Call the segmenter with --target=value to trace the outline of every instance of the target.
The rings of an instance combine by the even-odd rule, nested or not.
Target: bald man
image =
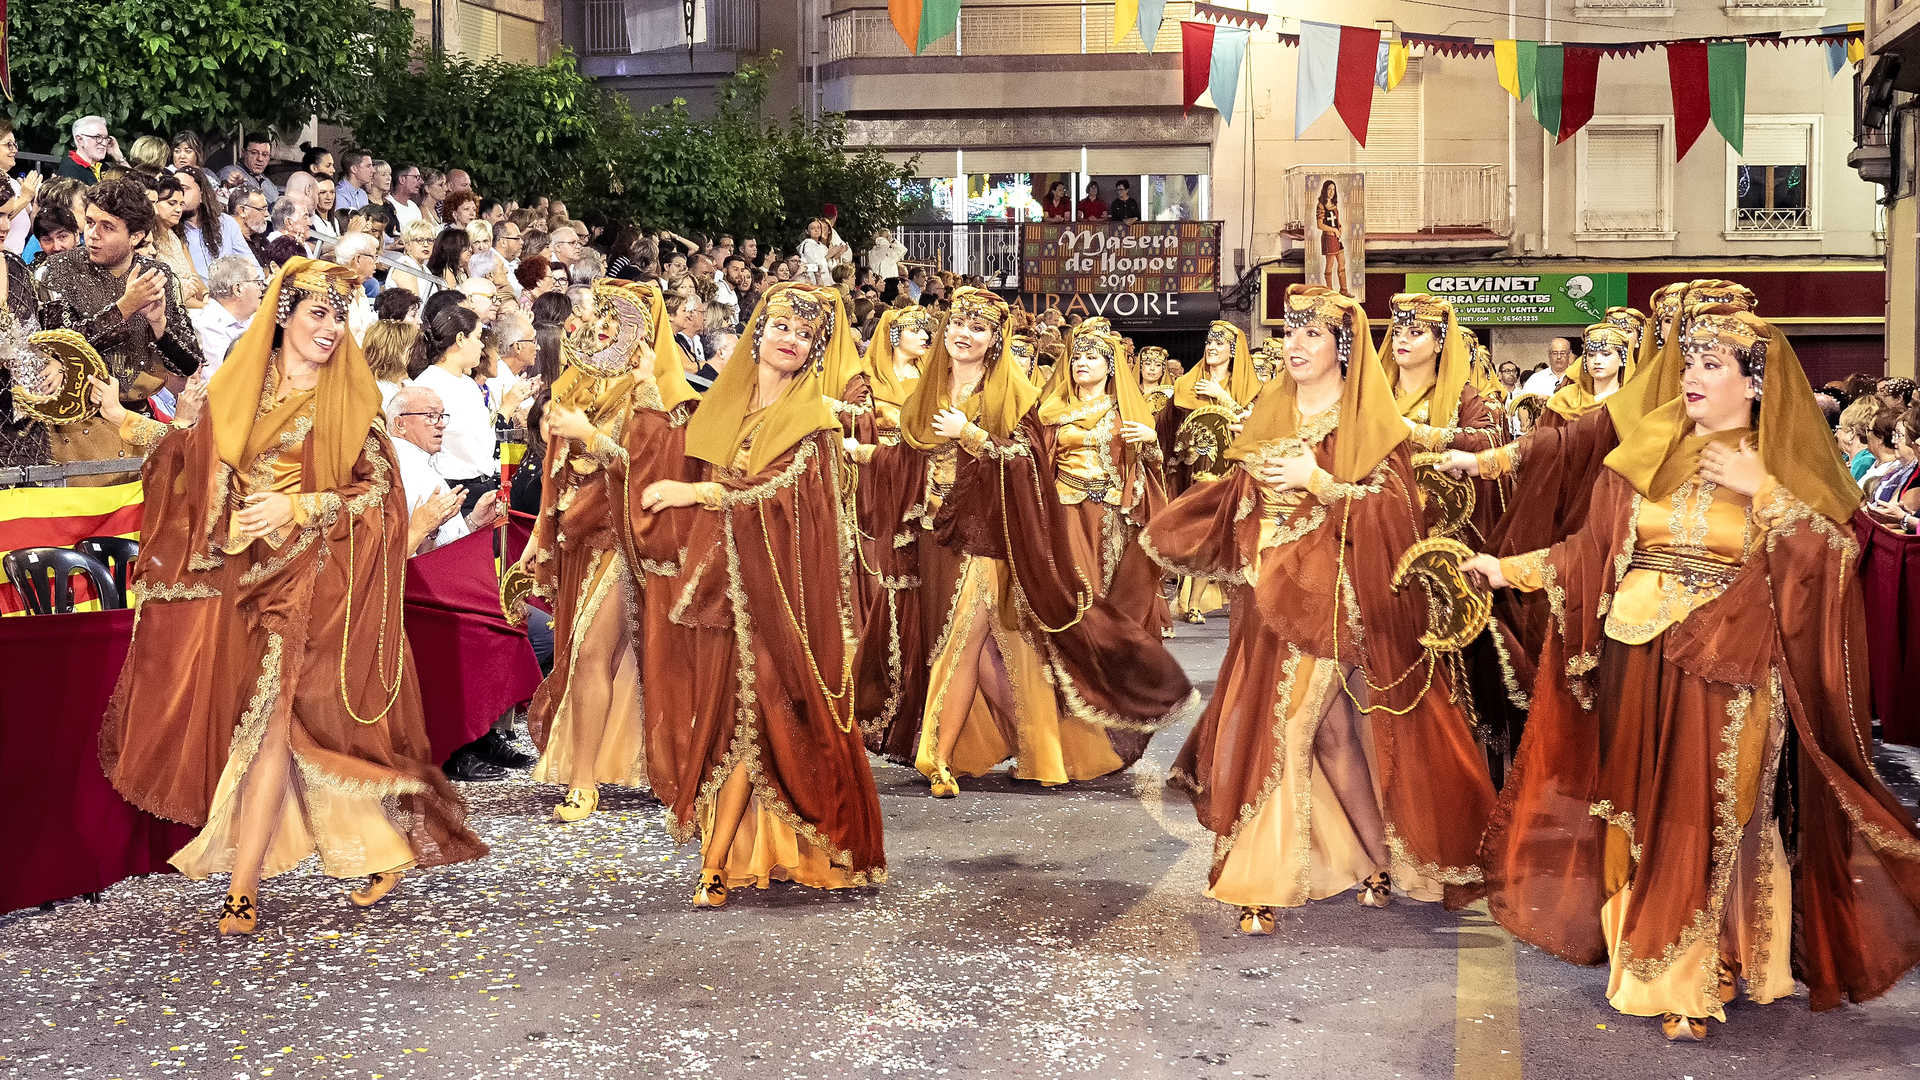
[[[1537,394],[1543,399],[1549,398],[1562,385],[1573,359],[1573,347],[1568,338],[1553,338],[1549,344],[1548,366],[1535,372],[1526,379],[1519,389],[1518,394]]]

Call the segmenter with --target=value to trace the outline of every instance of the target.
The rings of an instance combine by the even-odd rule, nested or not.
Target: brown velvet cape
[[[149,454],[143,468],[146,511],[142,548],[131,578],[142,601],[129,651],[101,728],[100,758],[107,777],[130,803],[165,819],[203,827],[230,754],[251,761],[275,708],[291,704],[290,742],[302,782],[378,795],[422,867],[458,862],[484,855],[486,847],[465,827],[465,802],[431,760],[419,690],[402,618],[408,513],[390,442],[376,419],[341,487],[323,494],[324,511],[275,550],[259,539],[238,555],[222,555],[230,470],[220,460],[212,423],[166,435]],[[314,476],[314,442],[304,450],[304,474]],[[346,606],[351,588],[351,629]]]
[[[1920,831],[1871,766],[1863,608],[1855,568],[1859,552],[1848,531],[1780,489],[1773,494],[1774,525],[1725,592],[1643,647],[1607,640],[1602,625],[1632,540],[1639,496],[1620,474],[1603,470],[1584,526],[1546,553],[1554,624],[1541,657],[1524,743],[1482,845],[1491,911],[1516,936],[1578,963],[1600,963],[1608,957],[1599,914],[1609,891],[1605,878],[1607,821],[1592,815],[1606,746],[1636,746],[1658,733],[1666,757],[1649,780],[1651,795],[1632,826],[1641,866],[1659,885],[1636,893],[1627,939],[1635,956],[1657,956],[1722,896],[1741,829],[1726,768],[1708,758],[1738,734],[1731,707],[1707,713],[1685,702],[1768,701],[1787,732],[1778,785],[1762,782],[1754,815],[1775,814],[1793,865],[1793,968],[1817,1010],[1875,997],[1920,962]],[[1672,688],[1660,694],[1595,693],[1652,678]],[[1756,703],[1743,723],[1766,723]]]

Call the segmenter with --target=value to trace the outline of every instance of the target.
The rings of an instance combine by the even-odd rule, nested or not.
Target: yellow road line
[[[1484,901],[1462,911],[1457,950],[1456,1020],[1454,1077],[1458,1080],[1517,1080],[1522,1076],[1520,1032],[1518,1022],[1518,993],[1514,939],[1489,916]]]

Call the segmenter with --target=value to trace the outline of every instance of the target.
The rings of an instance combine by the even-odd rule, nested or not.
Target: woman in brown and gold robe
[[[860,653],[859,712],[872,748],[923,772],[937,798],[958,794],[956,775],[980,775],[1012,757],[1015,777],[1056,785],[1117,772],[1137,759],[1152,731],[1176,718],[1195,695],[1176,661],[1136,617],[1100,598],[1097,585],[1075,559],[1069,519],[1059,501],[1050,443],[1031,411],[1039,392],[1019,374],[1011,353],[1006,302],[986,289],[960,288],[919,385],[903,411],[901,444],[856,449],[863,462],[860,517],[866,535],[893,537],[893,574],[917,574],[917,587],[903,593],[890,627],[877,621],[864,631]]]
[[[350,900],[364,907],[387,895],[406,869],[463,861],[486,851],[464,824],[465,805],[430,759],[418,689],[402,620],[408,516],[391,445],[379,420],[380,393],[345,323],[354,280],[343,267],[297,257],[275,273],[257,314],[209,385],[204,418],[190,429],[171,428],[120,408],[116,386],[95,384],[103,418],[149,450],[144,469],[146,524],[132,585],[141,602],[135,634],[100,733],[101,762],[109,779],[129,802],[158,816],[202,828],[170,861],[196,881],[224,871],[231,878],[219,932],[248,934],[258,925],[260,878],[287,871],[315,853],[328,876],[371,878]]]
[[[1166,501],[1159,446],[1150,408],[1140,391],[1120,337],[1110,329],[1082,329],[1073,334],[1070,363],[1057,367],[1036,408],[1042,442],[1036,449],[1053,460],[1056,493],[1068,524],[1068,539],[1081,575],[1123,611],[1134,615],[1148,631],[1158,634],[1172,625],[1166,600],[1160,589],[1160,572],[1137,545],[1140,532]]]
[[[841,419],[843,431],[853,443],[893,445],[900,441],[900,412],[915,386],[936,329],[933,309],[915,306],[887,309],[878,320],[864,359],[853,352],[850,341],[835,350],[842,358],[829,358],[825,373],[828,386],[839,380],[843,387],[832,403]],[[883,536],[858,535],[856,578],[858,629],[876,618],[885,618],[886,605],[898,606],[897,591],[909,587],[903,577],[882,572],[891,562],[891,529]],[[851,493],[856,497],[861,474],[856,463],[849,470]],[[854,499],[849,499],[849,522],[853,521]],[[851,368],[850,373],[838,373],[839,368]]]
[[[563,822],[581,821],[597,809],[601,782],[636,788],[650,785],[650,751],[670,735],[691,708],[670,641],[670,595],[679,545],[673,519],[636,521],[628,492],[684,471],[683,425],[697,399],[684,377],[659,291],[648,284],[608,278],[594,284],[592,308],[569,317],[563,342],[564,370],[555,381],[546,415],[550,436],[543,463],[542,503],[520,565],[534,576],[535,592],[553,602],[554,664],[529,707],[529,731],[542,753],[532,779],[568,788],[554,815]]]
[[[1484,554],[1463,565],[1495,585],[1547,592],[1554,615],[1520,755],[1482,847],[1493,914],[1519,937],[1577,963],[1610,962],[1609,1003],[1626,1015],[1659,1016],[1669,1039],[1701,1039],[1742,984],[1756,1003],[1792,994],[1797,975],[1817,1010],[1877,996],[1920,961],[1920,832],[1872,768],[1857,549],[1847,522],[1860,502],[1792,350],[1778,329],[1731,305],[1692,307],[1684,322],[1682,393],[1648,414],[1607,458],[1582,529],[1551,548],[1503,559]]]
[[[878,884],[886,879],[880,808],[854,715],[851,574],[855,556],[843,515],[840,425],[823,392],[823,369],[836,335],[850,332],[838,291],[791,282],[768,291],[726,367],[687,426],[687,456],[700,463],[704,480],[657,480],[640,494],[644,512],[696,507],[672,617],[687,630],[690,647],[682,660],[694,704],[689,748],[670,792],[663,792],[675,837],[702,836],[702,869],[694,906],[720,907],[733,889],[784,879],[822,889]]]
[[[1390,584],[1397,561],[1425,532],[1404,426],[1372,347],[1367,319],[1357,302],[1323,287],[1294,285],[1285,296],[1288,337],[1285,372],[1263,392],[1228,454],[1229,476],[1184,492],[1150,522],[1143,543],[1164,568],[1230,586],[1236,603],[1226,653],[1209,705],[1176,760],[1173,780],[1191,791],[1200,822],[1216,836],[1208,896],[1239,908],[1243,933],[1272,933],[1275,907],[1297,906],[1359,886],[1360,904],[1385,907],[1394,888],[1419,900],[1442,900],[1446,886],[1470,888],[1480,880],[1475,851],[1494,797],[1470,724],[1451,696],[1447,666],[1415,640],[1428,621],[1425,596]]]
[[[1250,355],[1246,334],[1232,323],[1216,319],[1209,328],[1202,359],[1176,380],[1172,398],[1175,431],[1174,456],[1170,469],[1175,490],[1220,479],[1223,474],[1206,463],[1219,460],[1224,447],[1203,448],[1196,444],[1210,438],[1189,422],[1195,412],[1202,410],[1225,411],[1237,422],[1250,408],[1261,386]],[[1183,576],[1178,585],[1173,614],[1188,623],[1204,624],[1206,615],[1225,606],[1226,598],[1217,582]]]

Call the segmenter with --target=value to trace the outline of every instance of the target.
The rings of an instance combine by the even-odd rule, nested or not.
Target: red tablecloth
[[[165,859],[191,839],[195,830],[157,819],[128,805],[107,782],[96,757],[99,725],[131,638],[132,611],[114,611],[0,619],[0,657],[6,658],[0,684],[0,819],[8,823],[0,838],[0,913],[104,889],[127,877],[168,869]]]
[[[482,532],[408,560],[405,615],[408,636],[421,681],[427,731],[436,763],[442,763],[458,748],[482,736],[501,713],[530,700],[541,679],[538,663],[524,632],[508,623],[501,612],[491,532]]]
[[[1873,523],[1862,511],[1854,519],[1856,537],[1862,548],[1860,568],[1866,620],[1873,707],[1882,724],[1884,741],[1920,746],[1920,538],[1896,534]]]

